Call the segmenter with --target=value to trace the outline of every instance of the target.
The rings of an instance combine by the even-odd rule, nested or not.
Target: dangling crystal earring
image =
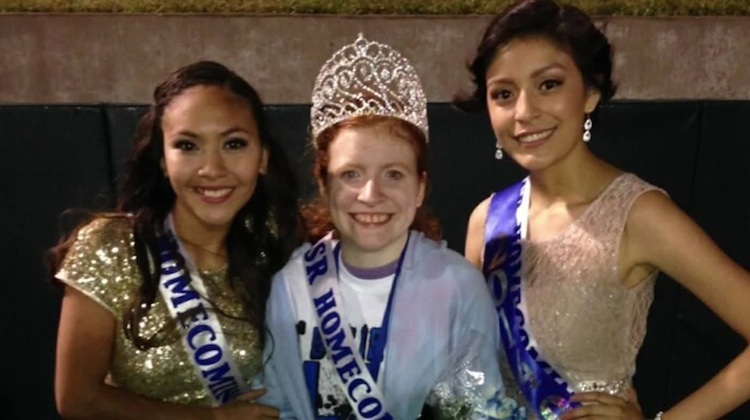
[[[589,115],[587,113],[586,119],[584,124],[584,128],[583,141],[588,143],[591,139],[591,133],[590,131],[593,125],[592,121]]]
[[[503,158],[503,154],[502,149],[499,142],[497,143],[496,144],[495,158],[496,160],[500,160]]]

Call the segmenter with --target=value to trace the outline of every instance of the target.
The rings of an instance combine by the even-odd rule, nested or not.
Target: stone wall
[[[310,90],[319,66],[338,47],[353,40],[358,32],[396,47],[413,61],[422,78],[430,102],[449,102],[455,93],[470,90],[469,74],[464,68],[490,16],[449,17],[383,17],[212,15],[28,14],[0,15],[0,103],[148,103],[154,85],[173,69],[199,59],[219,60],[244,76],[260,90],[266,102],[274,104],[309,104]],[[621,18],[597,19],[615,46],[615,75],[620,88],[616,99],[750,99],[750,18],[734,17],[662,18]]]

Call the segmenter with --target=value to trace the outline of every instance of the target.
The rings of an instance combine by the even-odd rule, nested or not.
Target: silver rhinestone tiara
[[[356,41],[343,47],[332,55],[321,68],[315,82],[312,94],[311,122],[313,139],[317,139],[319,134],[334,124],[352,117],[363,115],[375,115],[393,117],[409,122],[422,130],[427,138],[428,126],[425,95],[418,76],[410,62],[397,51],[385,44],[368,40],[360,33]]]

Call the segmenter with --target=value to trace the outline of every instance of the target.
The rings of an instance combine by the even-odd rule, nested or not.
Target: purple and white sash
[[[483,271],[487,279],[500,321],[500,333],[504,349],[511,369],[524,395],[537,415],[541,418],[547,420],[557,419],[562,413],[578,405],[569,401],[573,391],[557,372],[540,357],[535,340],[525,329],[525,303],[522,293],[522,250],[521,239],[525,235],[528,219],[530,183],[527,177],[522,181],[493,195],[489,206],[485,228],[485,242]]]

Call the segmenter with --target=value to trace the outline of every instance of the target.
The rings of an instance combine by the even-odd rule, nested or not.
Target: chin
[[[399,234],[397,235],[390,234],[377,237],[363,238],[355,242],[360,248],[372,252],[388,249],[392,246],[399,241],[404,238],[405,234]]]
[[[219,228],[228,226],[233,222],[233,217],[212,215],[207,215],[203,217],[199,217],[199,221],[207,227],[215,228]]]
[[[533,157],[523,157],[525,158],[514,159],[516,163],[524,169],[530,172],[542,170],[550,166],[551,162],[546,159],[540,159]]]
[[[372,238],[351,238],[349,242],[358,249],[369,252],[376,252],[386,246],[388,242],[384,240]]]
[[[350,238],[349,243],[355,248],[362,252],[371,253],[377,253],[386,250],[392,242],[391,238],[377,237],[353,237],[355,238]]]

